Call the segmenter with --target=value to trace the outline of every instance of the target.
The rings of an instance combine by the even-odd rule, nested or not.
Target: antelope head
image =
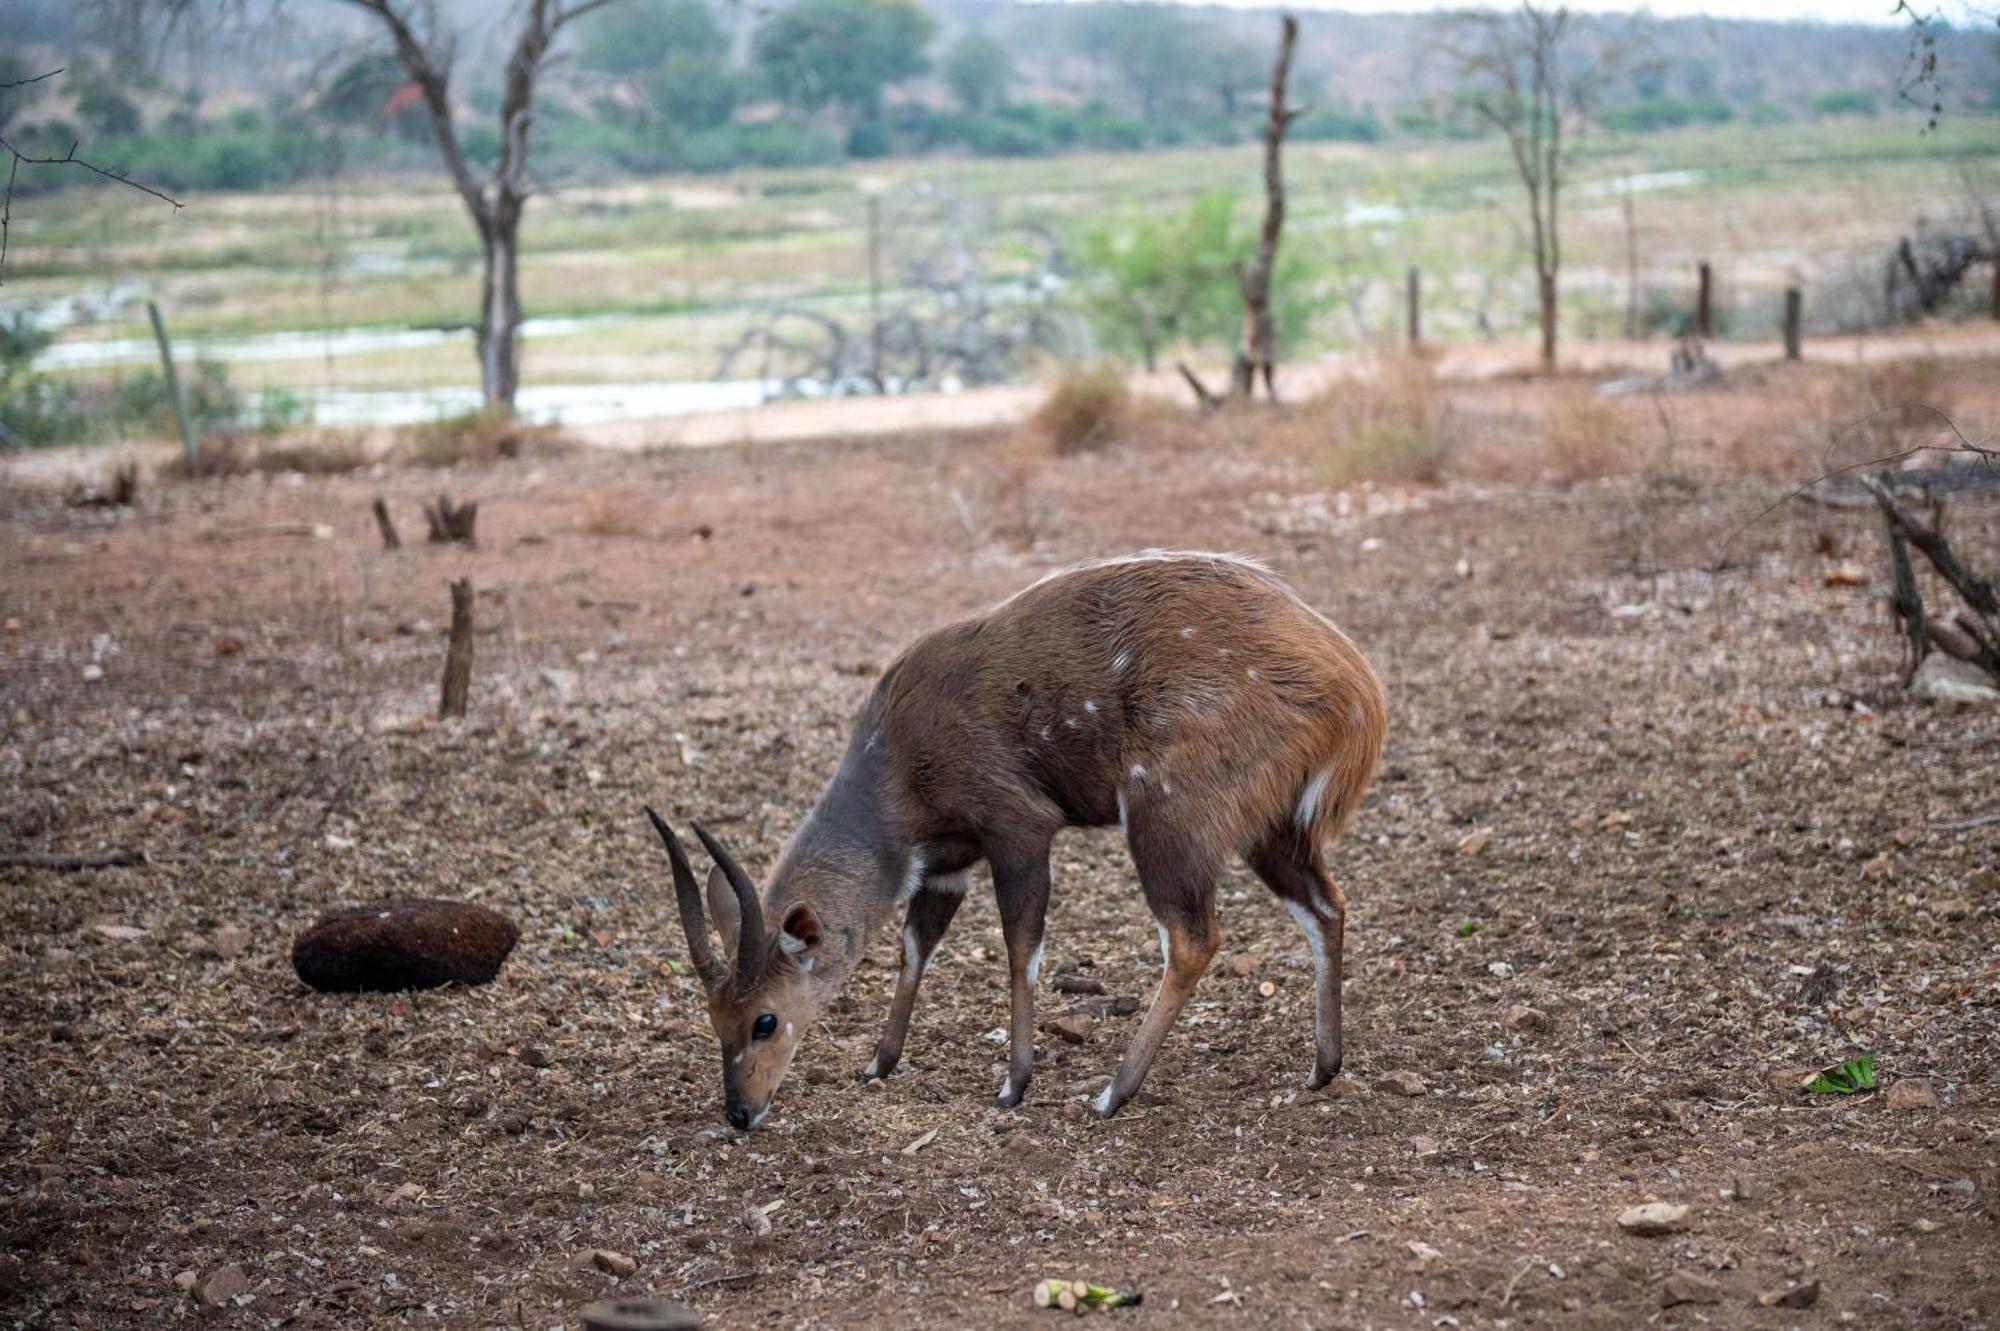
[[[732,1126],[747,1130],[760,1124],[790,1066],[800,1040],[827,1000],[812,974],[822,939],[822,924],[812,907],[802,902],[787,908],[777,929],[768,929],[756,887],[726,848],[698,824],[692,828],[713,862],[706,883],[707,914],[691,865],[676,835],[650,806],[646,810],[671,859],[678,908],[693,964],[706,989],[708,1014],[721,1047],[726,1115]],[[719,954],[708,937],[711,918],[724,945]]]

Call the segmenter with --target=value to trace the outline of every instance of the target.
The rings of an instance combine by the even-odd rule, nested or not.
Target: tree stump
[[[449,643],[441,686],[440,718],[463,718],[466,713],[473,653],[473,593],[469,579],[461,578],[450,584],[452,611]]]
[[[441,493],[435,506],[426,504],[423,509],[429,528],[428,540],[432,543],[455,543],[473,544],[478,505],[477,501],[456,506],[448,494]]]
[[[394,525],[384,499],[378,496],[373,503],[372,510],[386,550],[398,550],[401,546],[400,537]]]

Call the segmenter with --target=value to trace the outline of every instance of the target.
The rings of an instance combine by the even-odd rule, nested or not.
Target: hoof
[[[1000,1108],[1009,1109],[1018,1107],[1024,1099],[1028,1083],[1025,1079],[1017,1086],[1011,1074],[1004,1083],[997,1097],[997,1103]]]
[[[857,1081],[864,1085],[871,1081],[885,1078],[893,1072],[895,1067],[895,1063],[890,1063],[885,1066],[879,1054],[858,1074]]]
[[[1342,1066],[1342,1059],[1337,1055],[1330,1063],[1316,1064],[1308,1080],[1308,1089],[1316,1091],[1322,1089],[1327,1085],[1340,1073]]]
[[[1114,1097],[1114,1085],[1107,1085],[1093,1101],[1093,1111],[1101,1120],[1113,1117],[1125,1103],[1124,1099]]]

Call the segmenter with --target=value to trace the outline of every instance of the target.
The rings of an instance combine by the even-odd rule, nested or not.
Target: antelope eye
[[[753,1038],[760,1040],[767,1039],[775,1034],[778,1025],[775,1013],[767,1012],[758,1016],[753,1025]]]

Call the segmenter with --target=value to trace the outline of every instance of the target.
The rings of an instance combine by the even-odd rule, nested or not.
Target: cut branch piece
[[[1991,581],[1975,575],[1963,564],[1939,530],[1922,524],[1879,477],[1864,475],[1857,479],[1875,498],[1890,529],[1921,551],[1943,579],[1955,589],[1971,610],[1974,617],[1960,621],[1977,645],[1976,663],[1993,676],[2000,679],[2000,598]]]
[[[1195,393],[1199,406],[1203,414],[1213,413],[1224,405],[1225,399],[1211,390],[1185,362],[1176,362],[1176,368]]]
[[[473,653],[473,594],[470,579],[462,578],[450,583],[452,612],[449,643],[442,682],[439,714],[441,718],[463,718],[466,713]]]
[[[122,848],[114,851],[95,854],[57,854],[16,851],[0,851],[0,867],[21,867],[68,871],[79,871],[113,867],[128,867],[148,863],[146,853],[140,849]]]

